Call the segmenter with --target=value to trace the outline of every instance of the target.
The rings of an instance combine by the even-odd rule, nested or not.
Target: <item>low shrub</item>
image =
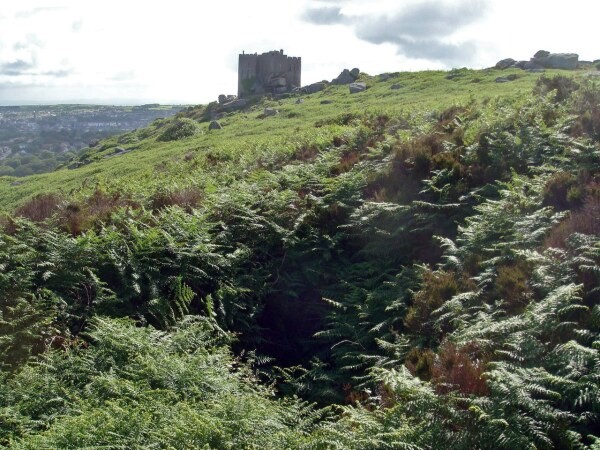
[[[568,209],[573,206],[573,201],[580,200],[581,195],[577,193],[577,180],[573,175],[567,172],[558,172],[549,178],[544,189],[543,196],[543,204],[547,206],[551,206],[560,211]]]
[[[188,118],[178,118],[173,121],[159,136],[156,140],[165,142],[179,140],[194,136],[201,132],[201,128],[197,122]]]
[[[566,248],[567,244],[567,240],[572,234],[577,233],[592,235],[600,235],[600,198],[595,196],[588,196],[585,200],[582,207],[576,211],[572,211],[570,215],[552,230],[544,242],[544,247],[562,248]]]
[[[26,202],[15,210],[14,214],[17,216],[26,218],[34,222],[42,222],[48,219],[58,211],[60,203],[63,201],[62,197],[56,194],[50,193],[52,194],[39,194]]]
[[[525,269],[518,264],[502,266],[497,269],[497,275],[491,293],[492,301],[503,300],[504,309],[513,314],[522,312],[523,308],[528,304],[531,295],[531,291],[528,285],[528,275]]]
[[[552,91],[556,91],[554,98],[554,102],[562,102],[571,97],[572,93],[579,89],[579,84],[570,77],[568,77],[561,75],[557,75],[551,78],[542,75],[538,80],[534,89],[534,93],[540,95],[544,96]]]
[[[573,106],[572,111],[577,117],[574,124],[571,129],[571,134],[576,137],[586,135],[596,141],[600,141],[600,91],[596,83],[588,80],[584,82],[579,90],[573,97]]]
[[[431,367],[431,380],[436,387],[437,392],[443,394],[452,391],[458,390],[461,394],[483,396],[489,393],[486,381],[483,375],[486,369],[485,358],[476,344],[468,344],[458,349],[452,342],[446,342],[440,349]]]
[[[154,193],[151,199],[151,208],[156,211],[171,206],[179,206],[188,212],[190,212],[199,205],[202,198],[202,192],[197,188],[193,186],[190,186],[185,188],[170,190],[160,190]]]
[[[428,270],[423,273],[422,277],[423,281],[421,289],[414,296],[412,305],[408,311],[404,322],[406,327],[410,330],[423,335],[432,337],[433,332],[430,322],[432,312],[437,309],[459,292],[460,288],[459,283],[454,273],[450,272],[438,271],[435,272]]]

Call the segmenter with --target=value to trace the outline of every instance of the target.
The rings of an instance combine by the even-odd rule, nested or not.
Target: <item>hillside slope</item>
[[[0,239],[0,446],[17,449],[70,448],[458,449],[575,448],[597,449],[600,399],[600,86],[581,72],[516,73],[516,80],[499,84],[493,80],[512,71],[466,71],[402,73],[383,81],[363,75],[370,89],[351,95],[346,87],[332,87],[319,94],[262,102],[221,118],[222,130],[207,131],[206,107],[191,108],[176,118],[106,141],[83,157],[80,167],[23,179],[21,186],[4,177],[0,182],[0,205],[5,212]],[[279,115],[264,117],[264,107],[277,107]]]
[[[174,182],[181,184],[198,184],[198,177],[219,185],[221,180],[211,180],[215,172],[210,163],[215,157],[232,162],[225,172],[230,176],[243,177],[243,171],[250,171],[263,159],[293,160],[293,153],[307,146],[314,146],[323,151],[335,135],[341,135],[354,128],[343,123],[342,115],[387,115],[400,121],[405,133],[427,126],[433,115],[451,107],[485,100],[503,102],[522,99],[529,95],[540,74],[517,70],[499,71],[475,71],[463,69],[453,72],[398,73],[383,82],[377,77],[362,77],[368,81],[369,89],[366,93],[350,95],[347,86],[330,86],[324,91],[308,96],[298,96],[306,101],[296,105],[297,97],[276,101],[265,101],[245,111],[229,113],[223,120],[224,128],[218,132],[208,133],[208,123],[203,123],[198,136],[180,141],[162,142],[156,140],[170,121],[158,121],[151,127],[103,142],[99,150],[93,149],[83,159],[92,163],[73,170],[65,168],[50,174],[21,178],[0,177],[0,209],[13,207],[28,197],[42,192],[89,193],[98,183],[110,190],[129,192],[145,189],[146,193]],[[263,107],[276,107],[281,112],[277,117],[262,118]],[[519,77],[510,83],[496,83],[494,79],[512,74]],[[198,118],[202,114],[203,106],[187,114]],[[114,155],[117,147],[133,151]],[[394,85],[400,85],[400,89],[389,89]],[[322,104],[323,100],[331,100],[331,104]],[[322,126],[314,127],[318,121]]]

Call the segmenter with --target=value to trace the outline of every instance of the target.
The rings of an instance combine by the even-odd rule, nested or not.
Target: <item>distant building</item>
[[[271,51],[260,55],[256,54],[246,54],[244,53],[239,55],[238,77],[238,97],[244,97],[249,95],[270,93],[277,94],[288,92],[295,87],[301,87],[301,57],[289,57],[281,51]]]

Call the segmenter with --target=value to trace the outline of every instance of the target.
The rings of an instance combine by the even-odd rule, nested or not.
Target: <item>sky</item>
[[[302,57],[302,85],[337,76],[344,69],[357,67],[368,74],[462,67],[481,68],[492,66],[500,59],[528,60],[537,50],[578,53],[583,60],[600,59],[597,32],[600,2],[593,0],[295,0],[224,0],[216,1],[178,0],[161,1],[151,0],[0,0],[0,105],[71,103],[132,104],[153,103],[176,104],[198,104],[216,100],[218,94],[236,94],[238,54],[284,49],[285,54]]]

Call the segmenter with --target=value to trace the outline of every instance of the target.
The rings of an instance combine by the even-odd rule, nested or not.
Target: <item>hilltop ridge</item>
[[[18,179],[18,185],[12,185],[16,180],[9,177],[0,177],[0,208],[12,207],[35,193],[86,191],[98,183],[122,190],[126,180],[136,179],[142,183],[162,185],[176,179],[180,184],[197,169],[189,170],[185,161],[175,162],[177,155],[203,159],[203,153],[209,149],[220,153],[236,139],[242,148],[258,148],[270,141],[283,142],[293,130],[293,140],[284,143],[280,149],[284,153],[290,151],[290,147],[302,145],[302,140],[309,142],[315,135],[326,133],[332,135],[336,132],[329,124],[316,129],[315,124],[320,121],[325,124],[341,114],[362,114],[376,113],[392,115],[406,114],[414,123],[426,121],[427,114],[470,102],[497,99],[505,101],[527,94],[541,74],[523,72],[519,70],[486,70],[480,71],[461,69],[448,72],[439,71],[400,73],[377,76],[362,75],[360,79],[366,81],[367,93],[350,95],[347,86],[331,85],[318,92],[294,94],[280,100],[257,97],[249,102],[245,101],[240,111],[223,109],[215,118],[217,103],[189,108],[178,116],[190,118],[198,122],[198,132],[187,140],[160,143],[157,138],[171,121],[156,121],[150,127],[103,141],[57,171],[49,174]],[[210,121],[221,116],[224,129],[217,133],[208,133],[207,125]],[[280,111],[276,117],[265,119],[261,118],[266,107]],[[508,84],[496,83],[497,78],[511,76],[515,78]],[[256,151],[253,156],[242,151],[244,158],[260,157]],[[548,71],[547,77],[559,72]],[[302,99],[302,103],[296,103],[296,99]],[[158,165],[165,166],[156,171]],[[170,166],[173,170],[164,170]]]

